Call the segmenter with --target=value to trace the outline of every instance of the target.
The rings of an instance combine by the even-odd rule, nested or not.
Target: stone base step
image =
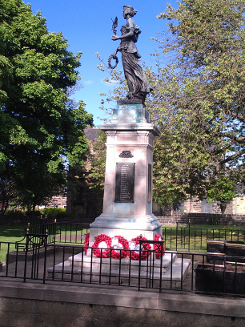
[[[128,271],[131,270],[131,271],[138,270],[139,264],[141,265],[141,271],[149,270],[148,269],[149,266],[154,267],[154,270],[160,272],[161,266],[161,259],[156,259],[153,253],[149,256],[147,260],[141,260],[141,263],[137,260],[131,260],[128,257],[120,260],[111,258],[98,258],[90,255],[86,255],[82,252],[74,256],[69,257],[70,265],[74,267],[79,267],[83,266],[85,268],[90,268],[92,263],[92,270],[100,269],[100,265],[104,269],[110,270],[115,269],[119,269]],[[171,262],[173,263],[177,257],[177,253],[165,253],[162,259],[162,271],[165,272],[170,268]]]
[[[191,259],[185,259],[177,258],[177,256],[174,252],[174,261],[173,258],[173,254],[167,253],[165,258],[164,267],[162,267],[162,274],[160,274],[160,260],[151,261],[151,266],[149,259],[147,267],[147,261],[141,261],[140,275],[139,272],[139,261],[135,261],[131,260],[131,267],[127,259],[121,259],[121,265],[119,268],[120,261],[115,259],[111,259],[117,263],[113,262],[113,268],[109,263],[110,259],[102,258],[102,263],[100,266],[100,258],[93,258],[92,267],[88,259],[91,259],[86,256],[82,257],[87,260],[81,260],[82,258],[81,254],[71,257],[63,263],[58,264],[48,269],[48,276],[55,279],[60,279],[77,281],[92,282],[115,284],[121,284],[138,285],[139,276],[141,286],[150,283],[155,287],[159,287],[160,283],[160,280],[176,283],[183,281],[186,276],[191,263]]]

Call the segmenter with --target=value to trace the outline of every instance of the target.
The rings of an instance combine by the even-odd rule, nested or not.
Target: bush
[[[25,214],[25,212],[20,210],[14,209],[10,210],[7,210],[5,214],[5,215],[10,216],[24,216]]]
[[[209,224],[212,225],[219,225],[220,219],[220,218],[215,216],[211,216],[209,220]]]
[[[37,210],[33,210],[35,211],[26,211],[25,214],[27,216],[40,216],[41,214],[41,212]]]
[[[72,213],[64,211],[65,212],[61,211],[63,212],[59,212],[57,213],[57,217],[72,217]]]
[[[68,217],[72,216],[72,214],[67,212],[65,208],[43,208],[45,209],[41,209],[40,212],[43,215],[51,216],[62,217]]]

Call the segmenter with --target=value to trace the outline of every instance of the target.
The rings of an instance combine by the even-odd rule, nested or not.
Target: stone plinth
[[[118,105],[114,111],[110,122],[99,127],[106,132],[107,138],[107,144],[105,182],[103,206],[103,212],[90,226],[90,245],[92,244],[96,235],[101,234],[105,234],[111,236],[119,235],[123,236],[129,240],[141,234],[148,239],[153,239],[155,233],[161,233],[161,225],[152,213],[152,176],[153,154],[154,138],[160,134],[155,125],[149,122],[149,115],[147,109],[142,105]]]
[[[70,280],[72,273],[73,277],[73,281],[96,282],[115,284],[124,284],[133,286],[137,286],[139,281],[139,261],[127,258],[119,260],[108,258],[99,258],[89,255],[86,256],[83,252],[76,255],[69,257],[69,259],[52,267],[48,268],[48,277],[61,278]],[[145,287],[147,281],[153,282],[153,287],[159,287],[161,279],[163,281],[162,286],[169,287],[169,281],[172,281],[173,285],[178,286],[185,278],[191,264],[191,260],[178,258],[176,253],[166,253],[162,258],[162,268],[161,265],[161,260],[155,258],[153,254],[146,261],[142,260],[140,264],[140,270],[141,286]],[[168,282],[165,285],[164,282]]]

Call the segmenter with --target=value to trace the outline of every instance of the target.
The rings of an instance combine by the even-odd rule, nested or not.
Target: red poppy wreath
[[[97,235],[95,238],[94,244],[92,246],[93,250],[93,254],[97,257],[108,258],[110,257],[111,249],[111,237],[104,234],[99,234],[101,235]]]
[[[126,258],[128,254],[129,244],[129,243],[124,237],[120,236],[114,236],[112,239],[112,244],[111,257],[115,259]]]
[[[156,243],[154,243],[154,249],[157,260],[158,259],[161,257],[161,245]],[[154,241],[162,241],[162,235],[160,234],[155,234]],[[163,245],[162,252],[162,256],[164,256],[165,250],[165,249]]]
[[[88,233],[85,235],[84,248],[85,255],[87,255],[87,253],[89,242],[89,237],[90,233]]]
[[[137,236],[137,237],[132,239],[131,241],[134,241],[136,245],[135,249],[137,250],[135,251],[136,250],[131,251],[127,251],[129,252],[129,258],[130,256],[132,260],[139,260],[140,258],[140,244],[139,240],[141,239],[144,240],[148,240],[144,237]],[[141,260],[146,260],[147,258],[150,254],[151,247],[149,243],[142,243],[141,256]]]

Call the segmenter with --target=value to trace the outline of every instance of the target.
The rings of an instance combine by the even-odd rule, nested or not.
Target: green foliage
[[[70,213],[66,212],[66,209],[64,208],[54,208],[48,207],[50,208],[45,208],[40,210],[40,213],[43,215],[51,216],[62,217],[70,217],[71,215]]]
[[[147,104],[152,119],[157,125],[161,133],[160,137],[155,140],[153,173],[154,171],[153,188],[154,191],[153,196],[154,200],[162,206],[184,199],[189,195],[194,195],[198,194],[201,198],[205,193],[206,177],[204,173],[207,166],[208,161],[211,161],[210,155],[206,149],[213,144],[211,139],[208,139],[199,126],[200,113],[197,111],[193,111],[192,104],[186,98],[186,103],[179,101],[178,98],[181,98],[186,91],[185,86],[180,86],[179,82],[176,78],[172,68],[167,66],[163,68],[158,67],[155,72],[151,69],[147,69],[146,72],[153,88],[153,92]]]
[[[88,175],[86,176],[86,180],[89,185],[90,188],[97,192],[99,197],[102,198],[103,194],[105,175],[106,153],[106,149],[105,145],[106,141],[106,135],[102,130],[98,131],[98,137],[94,142],[92,148],[93,148],[93,152],[91,153],[89,158],[90,162],[90,167]]]
[[[232,199],[235,194],[235,183],[244,181],[244,155],[245,151],[244,122],[244,85],[245,42],[244,17],[245,5],[244,1],[186,0],[179,3],[179,7],[176,11],[169,5],[165,12],[159,15],[159,19],[168,19],[169,33],[159,44],[164,56],[173,58],[173,64],[163,68],[159,66],[156,80],[161,86],[154,89],[152,110],[153,114],[157,113],[156,118],[161,122],[162,130],[163,148],[168,149],[168,142],[165,142],[166,134],[173,130],[171,146],[175,152],[171,153],[175,160],[174,165],[171,157],[165,157],[169,163],[161,166],[162,171],[171,167],[170,181],[174,181],[173,167],[180,171],[177,175],[185,194],[196,194],[202,197],[206,193],[210,199],[223,202]],[[176,150],[175,139],[180,150]],[[187,163],[181,169],[182,162]],[[174,187],[179,187],[179,183],[175,183]],[[167,182],[163,180],[162,187]]]
[[[68,159],[70,165],[78,164],[82,165],[88,150],[87,142],[83,130],[86,126],[92,124],[92,116],[85,111],[85,105],[82,101],[75,107],[67,95],[70,88],[74,86],[79,78],[77,69],[80,65],[79,60],[81,53],[75,55],[67,50],[68,45],[61,33],[48,33],[46,25],[46,21],[39,12],[35,15],[32,14],[30,6],[26,6],[21,0],[7,0],[0,3],[0,136],[0,166],[1,182],[5,184],[12,184],[17,193],[16,200],[19,204],[32,208],[36,205],[45,203],[51,196],[57,192],[58,187],[65,183],[64,168],[64,158]]]
[[[18,210],[16,209],[14,210],[8,210],[6,211],[6,215],[11,216],[11,217],[14,216],[19,216],[17,217],[21,216],[24,216],[25,214],[26,213],[22,210]]]
[[[25,214],[27,216],[33,216],[40,217],[41,213],[39,210],[35,210],[31,211],[26,211]]]
[[[216,216],[211,216],[211,218],[209,220],[209,224],[212,225],[219,225],[220,221],[220,218]]]
[[[236,185],[233,180],[231,180],[230,176],[228,177],[220,175],[217,180],[215,180],[211,182],[207,193],[208,195],[209,203],[213,200],[220,201],[221,203],[225,202],[230,201],[235,197],[236,193]]]

